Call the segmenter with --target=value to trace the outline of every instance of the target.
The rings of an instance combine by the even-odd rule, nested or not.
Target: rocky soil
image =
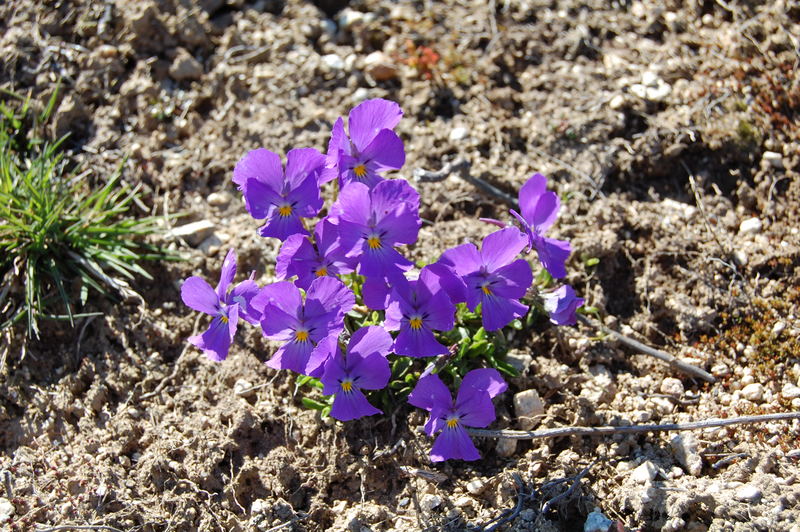
[[[213,280],[228,247],[238,248],[241,272],[255,270],[258,282],[270,282],[277,247],[259,236],[231,180],[232,167],[246,151],[261,146],[280,153],[303,145],[325,150],[333,121],[365,98],[390,98],[406,111],[398,130],[406,143],[407,163],[396,176],[412,179],[414,169],[436,170],[461,157],[470,167],[437,183],[416,182],[426,220],[413,258],[433,261],[446,246],[479,239],[492,230],[477,217],[507,217],[502,197],[475,186],[474,177],[511,196],[537,170],[567,199],[553,235],[573,241],[569,280],[611,327],[713,372],[714,385],[694,379],[582,327],[552,329],[544,323],[516,334],[508,360],[523,370],[498,401],[498,428],[679,422],[749,414],[800,411],[800,136],[797,125],[800,108],[800,9],[795,2],[697,1],[430,1],[173,0],[9,2],[0,5],[0,86],[44,100],[60,85],[53,136],[71,133],[66,146],[98,180],[124,161],[126,182],[144,187],[142,214],[187,214],[170,225],[203,224],[165,236],[162,243],[189,260],[147,265],[155,280],[135,284],[147,304],[91,302],[104,316],[80,321],[74,330],[52,323],[22,357],[18,342],[5,346],[0,395],[0,529],[20,531],[59,525],[100,525],[126,531],[209,530],[510,530],[800,530],[800,421],[788,421],[678,433],[560,438],[531,442],[481,441],[482,461],[430,464],[422,414],[404,405],[390,415],[341,425],[301,406],[292,377],[265,367],[273,347],[251,328],[242,334],[225,363],[213,364],[184,340],[207,323],[180,303],[179,283],[193,273]]]

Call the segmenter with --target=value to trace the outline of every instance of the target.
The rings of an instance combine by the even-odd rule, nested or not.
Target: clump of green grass
[[[92,292],[105,296],[118,295],[126,298],[138,295],[127,284],[136,274],[151,278],[139,264],[140,260],[165,258],[163,251],[142,241],[143,237],[160,230],[155,216],[136,218],[130,209],[139,199],[139,187],[131,189],[121,182],[122,162],[115,172],[105,179],[92,179],[91,171],[82,172],[67,158],[62,146],[66,137],[52,141],[47,139],[46,126],[56,103],[55,92],[41,112],[35,112],[31,99],[6,91],[4,101],[0,102],[0,279],[0,331],[8,331],[18,322],[25,321],[24,338],[39,337],[39,321],[45,319],[67,320],[73,325],[75,318],[88,315],[83,310]]]

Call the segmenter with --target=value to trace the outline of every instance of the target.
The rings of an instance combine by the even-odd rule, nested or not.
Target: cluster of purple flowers
[[[293,149],[287,153],[285,168],[279,155],[265,149],[250,151],[235,167],[233,180],[242,192],[248,213],[264,222],[258,233],[282,240],[276,266],[278,281],[260,288],[251,278],[230,288],[237,268],[235,251],[228,252],[216,290],[198,276],[184,281],[181,298],[189,307],[214,316],[208,331],[188,339],[214,360],[225,360],[240,318],[261,327],[264,336],[281,344],[267,365],[320,379],[324,395],[334,395],[330,416],[343,421],[381,413],[362,392],[386,387],[392,375],[388,356],[435,357],[448,354],[451,347],[438,341],[436,331],[447,332],[455,326],[456,304],[463,303],[474,312],[480,304],[483,328],[495,332],[529,311],[522,301],[533,281],[530,264],[519,254],[535,249],[544,268],[555,278],[566,276],[565,263],[571,251],[568,242],[545,237],[543,233],[554,223],[560,203],[556,194],[546,189],[546,179],[537,173],[520,189],[520,213],[511,212],[520,225],[508,225],[484,238],[479,249],[471,242],[446,250],[438,261],[421,269],[415,277],[411,272],[413,265],[398,249],[416,242],[420,225],[418,192],[404,180],[384,178],[384,172],[401,168],[405,160],[404,143],[393,130],[402,117],[402,109],[394,103],[380,99],[364,101],[349,113],[346,129],[343,117],[335,121],[326,155],[312,148]],[[408,399],[410,403],[431,413],[425,429],[430,436],[441,431],[430,454],[434,462],[454,458],[475,461],[479,456],[464,427],[485,427],[495,419],[492,398],[507,389],[504,381],[495,369],[477,369],[465,374],[455,401],[437,374],[422,375]],[[371,309],[386,311],[383,325],[355,329],[343,345],[346,314],[357,304],[356,295],[339,277],[353,272],[363,276],[360,300]],[[543,296],[553,324],[575,323],[575,311],[583,302],[568,285]],[[308,222],[323,210],[321,186],[337,179],[339,196],[311,231]]]

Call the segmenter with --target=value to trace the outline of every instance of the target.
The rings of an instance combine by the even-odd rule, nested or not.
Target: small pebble
[[[422,509],[429,512],[436,508],[442,504],[442,499],[439,495],[431,494],[427,494],[422,497],[420,501],[420,505]]]
[[[583,527],[584,532],[607,532],[613,524],[613,522],[601,513],[600,509],[594,509],[587,517]]]
[[[538,417],[544,415],[544,405],[538,393],[534,388],[515,394],[513,399],[515,412],[520,427],[524,430],[530,430],[540,423]]]
[[[784,168],[782,158],[782,154],[775,152],[769,151],[765,151],[762,155],[762,160],[770,164],[773,168],[780,169]]]
[[[473,495],[478,495],[482,493],[485,489],[486,485],[483,481],[479,479],[475,479],[467,483],[466,488],[469,493]]]
[[[335,54],[327,54],[321,57],[322,62],[329,70],[339,71],[345,69],[345,64],[343,59],[339,55]]]
[[[631,472],[631,479],[638,484],[644,484],[654,479],[657,473],[657,467],[649,460],[644,462]]]
[[[377,81],[384,81],[392,79],[397,76],[397,70],[395,66],[395,62],[386,54],[380,51],[376,51],[369,54],[364,61],[365,70],[367,74]]]
[[[797,386],[791,383],[787,383],[783,388],[781,393],[784,399],[794,399],[800,397],[800,387]]]
[[[191,246],[197,246],[212,234],[216,227],[214,223],[208,220],[199,221],[183,225],[170,230],[167,236],[185,239]]]
[[[741,486],[735,491],[734,497],[738,500],[743,502],[754,503],[758,501],[761,498],[762,494],[761,490],[758,487],[748,484]]]
[[[763,225],[762,221],[758,218],[753,217],[745,220],[740,223],[739,230],[739,234],[756,234],[761,232]]]
[[[661,384],[660,391],[662,393],[674,396],[681,396],[684,392],[684,388],[683,384],[678,378],[668,377],[663,380]]]
[[[14,516],[16,511],[15,507],[8,499],[4,498],[0,498],[0,523],[4,523],[10,520]]]
[[[779,336],[786,328],[786,322],[782,321],[777,321],[773,326],[772,330],[772,334],[775,336]]]
[[[763,399],[764,393],[764,388],[762,384],[758,383],[752,383],[744,387],[741,391],[741,395],[746,399],[753,402],[759,402]]]
[[[469,136],[469,130],[465,127],[455,127],[450,131],[449,136],[449,141],[456,142],[464,139]]]
[[[207,200],[208,204],[213,206],[222,207],[228,205],[232,199],[230,195],[226,193],[214,192],[209,194]]]
[[[517,447],[517,440],[505,438],[499,438],[496,445],[495,449],[498,456],[503,457],[510,457],[514,455],[516,451]]]

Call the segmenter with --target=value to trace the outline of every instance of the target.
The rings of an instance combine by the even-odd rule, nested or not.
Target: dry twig
[[[604,436],[616,434],[633,434],[650,432],[694,430],[743,424],[761,423],[773,421],[800,419],[800,412],[786,412],[782,413],[747,416],[723,419],[711,419],[697,422],[614,426],[589,427],[571,426],[544,429],[536,431],[473,429],[468,427],[467,431],[473,436],[524,440],[576,436]]]
[[[648,346],[609,328],[604,325],[578,313],[577,317],[581,322],[616,339],[625,345],[641,352],[659,359],[667,363],[671,366],[685,373],[692,375],[710,383],[715,383],[716,379],[708,372],[679,359],[672,355],[663,351]]]

